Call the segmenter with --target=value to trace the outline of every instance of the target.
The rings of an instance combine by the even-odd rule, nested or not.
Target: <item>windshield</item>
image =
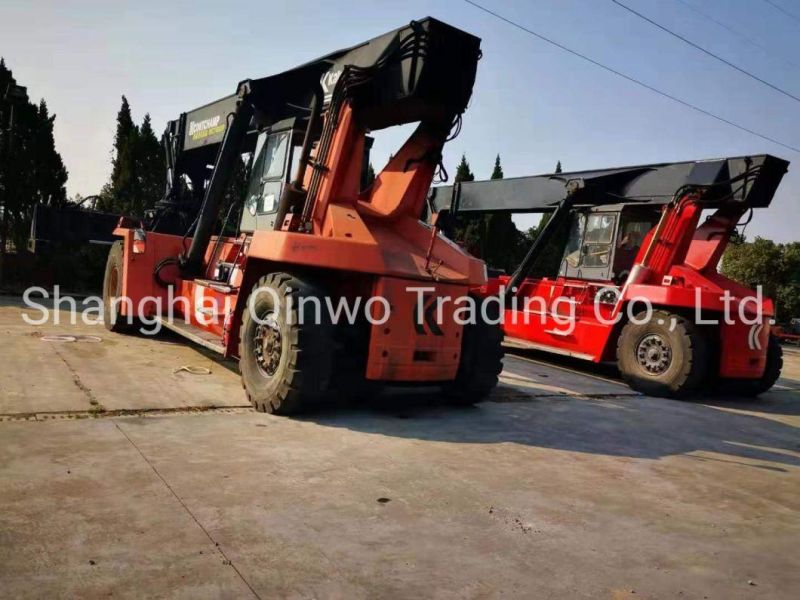
[[[284,131],[268,135],[262,133],[257,143],[255,160],[246,199],[246,208],[253,215],[273,212],[277,205],[277,198],[280,192],[280,185],[284,177],[287,150],[290,132]]]

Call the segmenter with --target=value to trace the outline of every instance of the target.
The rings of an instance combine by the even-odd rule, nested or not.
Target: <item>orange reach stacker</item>
[[[452,221],[452,216],[479,216],[490,212],[545,213],[550,218],[513,274],[493,273],[485,291],[494,294],[505,289],[504,333],[511,343],[596,362],[615,360],[625,380],[637,390],[656,396],[682,397],[704,388],[724,389],[739,395],[757,395],[771,388],[782,371],[782,348],[770,331],[774,313],[773,302],[718,273],[719,261],[740,220],[754,209],[768,207],[789,163],[769,155],[743,157],[671,163],[463,183],[432,189],[429,201],[432,213],[440,212],[438,222]],[[715,211],[703,219],[705,210]]]
[[[164,136],[168,167],[167,194],[142,224],[123,218],[114,233],[122,238],[112,246],[106,269],[104,288],[106,324],[113,332],[134,328],[137,318],[152,319],[226,357],[238,357],[246,395],[258,410],[291,415],[337,391],[346,394],[362,394],[381,382],[435,384],[454,402],[472,403],[481,399],[495,386],[502,365],[501,331],[486,318],[465,326],[453,319],[453,303],[444,305],[442,320],[431,319],[430,302],[438,296],[462,297],[486,282],[485,264],[460,249],[419,219],[447,137],[458,124],[472,92],[480,50],[480,39],[428,17],[374,39],[273,76],[240,82],[236,94],[184,114],[169,124]],[[361,184],[371,143],[369,131],[414,122],[419,126],[365,190]],[[354,323],[334,322],[325,302],[383,297],[390,308],[387,321],[361,314]],[[246,197],[221,216],[221,205],[237,165],[247,153],[254,157]],[[170,320],[147,296],[165,301],[175,295],[176,319]],[[300,299],[319,299],[324,310],[316,311],[314,303]],[[234,225],[237,234],[214,235]]]

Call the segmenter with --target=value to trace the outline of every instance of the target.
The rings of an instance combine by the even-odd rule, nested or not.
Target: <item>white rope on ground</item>
[[[173,370],[173,375],[183,371],[193,375],[207,375],[211,374],[211,370],[208,368],[189,365],[183,365],[178,367]]]

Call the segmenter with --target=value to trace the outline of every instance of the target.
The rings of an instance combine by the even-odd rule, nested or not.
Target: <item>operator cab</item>
[[[295,127],[295,119],[288,119],[277,123],[261,132],[257,138],[249,184],[244,199],[244,206],[241,214],[240,227],[241,232],[251,233],[256,230],[273,230],[279,202],[284,186],[289,183],[294,156],[298,156],[303,132]]]
[[[579,209],[574,210],[570,216],[568,233],[563,243],[565,244],[558,272],[559,276],[574,279],[621,282],[625,280],[638,254],[647,233],[656,226],[660,216],[660,209],[656,207],[645,207],[633,205],[607,205],[598,207]]]
[[[252,168],[249,183],[244,197],[239,230],[244,233],[251,233],[257,230],[274,230],[280,200],[284,187],[289,184],[293,175],[297,170],[305,130],[302,123],[297,119],[291,118],[274,124],[259,133],[253,154]],[[367,135],[365,142],[365,153],[362,172],[362,189],[365,185],[369,155],[373,139]]]

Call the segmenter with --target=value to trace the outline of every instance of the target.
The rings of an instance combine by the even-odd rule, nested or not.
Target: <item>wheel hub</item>
[[[275,320],[274,315],[267,315],[257,327],[253,340],[254,344],[254,351],[257,365],[262,374],[268,377],[274,376],[278,368],[280,362],[282,351],[282,338],[279,326]]]
[[[653,375],[660,375],[667,371],[672,361],[672,353],[670,345],[662,336],[655,334],[651,334],[644,337],[639,343],[636,354],[638,363],[644,370]]]

